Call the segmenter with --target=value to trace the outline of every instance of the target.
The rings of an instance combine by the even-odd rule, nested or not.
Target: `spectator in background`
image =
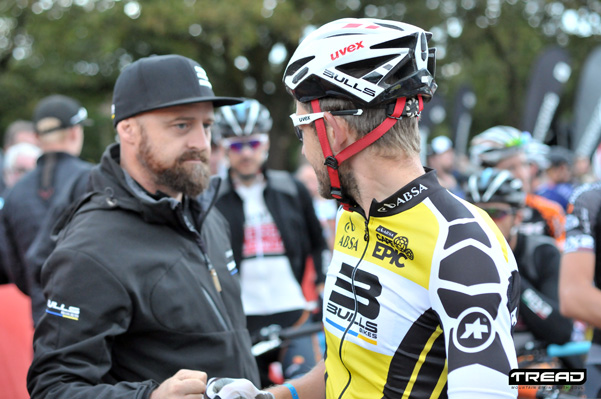
[[[10,147],[6,152],[4,156],[3,171],[4,182],[5,182],[7,188],[14,186],[26,173],[34,169],[38,158],[43,151],[37,146],[28,142],[21,142]]]
[[[14,399],[28,399],[29,397],[26,386],[26,375],[33,356],[32,342],[33,334],[31,300],[25,295],[13,284],[7,284],[9,280],[3,264],[0,270],[0,285],[0,301],[2,305],[0,312],[0,385],[3,397]],[[26,140],[28,129],[18,130],[18,132],[13,138],[24,141],[8,145],[8,149],[5,153],[3,165],[4,178],[8,188],[12,187],[25,174],[35,168],[37,159],[41,153],[40,148]],[[11,125],[8,130],[9,132],[16,127],[33,125],[28,122],[24,122]]]
[[[221,144],[222,138],[219,129],[213,129],[211,139],[211,152],[209,162],[210,167],[211,175],[216,176],[223,178],[227,177],[227,160],[225,154],[225,150]]]
[[[592,344],[586,359],[587,377],[585,385],[585,393],[587,398],[601,398],[601,244],[601,182],[596,182],[582,185],[575,189],[568,206],[567,230],[565,246],[561,261],[559,287],[560,307],[563,315],[585,323],[593,328]]]
[[[525,137],[529,137],[524,147],[526,155],[527,161],[530,167],[530,191],[535,193],[546,178],[545,173],[550,163],[548,157],[550,149],[549,146],[524,134]]]
[[[563,147],[555,146],[550,149],[548,156],[549,165],[546,170],[546,178],[544,183],[537,189],[537,194],[554,201],[558,203],[567,211],[568,203],[574,189],[573,178],[574,180],[573,169],[574,159],[572,151]]]
[[[326,247],[320,223],[317,218],[310,195],[305,186],[288,172],[265,169],[265,163],[268,157],[269,141],[268,135],[272,126],[272,119],[267,108],[255,100],[247,100],[240,105],[220,108],[216,121],[230,166],[227,179],[222,184],[216,205],[228,220],[231,230],[234,258],[240,270],[242,293],[242,301],[251,335],[256,334],[264,327],[275,324],[285,327],[303,325],[309,318],[310,312],[301,288],[308,260],[313,260],[317,284],[321,285],[325,279],[322,270],[322,254]],[[257,359],[263,387],[272,383],[268,376],[269,365],[277,360],[281,360],[285,378],[300,375],[310,370],[317,363],[312,336],[305,336],[294,340],[283,350],[273,356],[262,356]]]
[[[6,156],[6,152],[14,145],[20,143],[28,143],[39,147],[39,141],[35,131],[33,123],[30,121],[20,120],[16,120],[8,126],[4,134],[3,156]],[[4,174],[3,171],[0,175],[0,193],[3,192],[6,187],[4,180]],[[3,168],[5,162],[2,161],[0,156],[0,173]]]
[[[321,223],[325,239],[328,245],[329,251],[333,250],[335,233],[336,217],[338,206],[336,201],[332,199],[326,199],[319,195],[318,188],[318,180],[315,172],[309,163],[303,163],[296,172],[296,176],[305,186],[308,190],[312,198],[316,214],[318,219]],[[324,261],[323,264],[326,268],[329,262]]]
[[[484,210],[493,220],[507,241],[516,259],[521,278],[520,285],[520,304],[517,323],[513,335],[518,353],[526,348],[526,343],[541,342],[546,346],[552,343],[561,344],[570,341],[574,322],[560,314],[558,288],[560,259],[561,255],[552,237],[539,234],[522,234],[518,229],[522,221],[526,195],[523,190],[521,181],[513,176],[510,171],[487,168],[470,176],[466,186],[466,199]]]
[[[526,152],[527,146],[531,141],[531,135],[509,126],[494,126],[477,135],[471,140],[470,153],[471,162],[476,166],[481,168],[492,167],[499,169],[509,170],[512,174],[522,182],[523,189],[526,194],[526,201],[524,211],[524,219],[519,228],[524,234],[544,234],[554,238],[560,250],[565,240],[565,210],[557,203],[533,193],[532,186],[531,166]]]
[[[73,193],[74,198],[84,193],[86,189],[89,171],[93,165],[78,158],[81,152],[84,138],[83,126],[87,121],[87,111],[77,100],[63,95],[52,95],[40,100],[34,111],[33,120],[37,136],[43,153],[38,160],[35,169],[20,180],[6,193],[4,206],[0,215],[0,221],[6,250],[3,255],[4,263],[13,281],[21,291],[32,298],[33,316],[34,322],[40,317],[46,304],[40,287],[35,280],[31,269],[26,261],[26,253],[39,231],[49,210],[56,204],[57,200],[63,200],[65,192]]]
[[[428,147],[427,154],[427,166],[436,170],[437,177],[441,185],[460,198],[464,198],[465,194],[461,186],[463,182],[463,178],[456,168],[456,164],[455,153],[452,142],[447,136],[438,136],[433,139]]]

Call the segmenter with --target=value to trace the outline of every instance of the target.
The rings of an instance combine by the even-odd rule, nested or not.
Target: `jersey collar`
[[[425,167],[424,169],[426,173],[412,181],[399,190],[397,192],[381,202],[373,200],[369,211],[369,216],[379,217],[395,215],[413,207],[421,202],[426,198],[436,192],[443,189],[438,180],[435,170]]]

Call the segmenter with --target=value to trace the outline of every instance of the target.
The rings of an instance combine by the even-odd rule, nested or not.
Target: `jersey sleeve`
[[[444,334],[447,354],[448,378],[448,397],[455,399],[470,399],[515,398],[518,392],[508,384],[508,376],[511,369],[518,368],[511,330],[517,318],[517,304],[519,300],[519,276],[514,256],[502,236],[484,216],[473,210],[476,215],[475,219],[454,221],[449,230],[448,237],[442,237],[437,246],[430,279],[430,293],[433,310],[438,314]]]

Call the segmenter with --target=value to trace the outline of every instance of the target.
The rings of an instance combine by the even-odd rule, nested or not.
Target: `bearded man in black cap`
[[[22,178],[6,193],[4,206],[1,212],[1,223],[4,264],[12,281],[17,285],[20,290],[32,298],[32,305],[45,302],[40,288],[34,278],[30,265],[27,261],[26,253],[39,232],[49,211],[59,202],[67,198],[75,198],[84,193],[92,165],[78,158],[81,152],[83,143],[83,125],[87,123],[87,111],[76,99],[56,94],[47,97],[38,102],[33,115],[34,128],[39,140],[39,145],[43,152],[34,170]],[[34,321],[41,315],[34,311]]]
[[[207,376],[237,375],[258,382],[258,371],[250,350],[250,341],[241,302],[239,280],[229,241],[225,219],[216,209],[212,209],[218,182],[209,178],[210,141],[215,107],[240,103],[239,98],[215,97],[205,71],[194,61],[178,54],[142,58],[124,69],[116,82],[113,97],[113,120],[120,142],[110,145],[91,174],[91,190],[57,226],[60,230],[57,246],[44,265],[41,278],[48,306],[35,331],[34,359],[28,375],[28,388],[32,397],[75,398],[200,398],[204,391]]]

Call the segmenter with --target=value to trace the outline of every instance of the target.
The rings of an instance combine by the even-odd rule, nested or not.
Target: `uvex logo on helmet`
[[[363,40],[354,44],[352,44],[342,49],[338,50],[334,53],[330,53],[331,60],[333,61],[340,57],[341,56],[343,56],[348,53],[354,52],[354,51],[365,47],[363,45]]]

